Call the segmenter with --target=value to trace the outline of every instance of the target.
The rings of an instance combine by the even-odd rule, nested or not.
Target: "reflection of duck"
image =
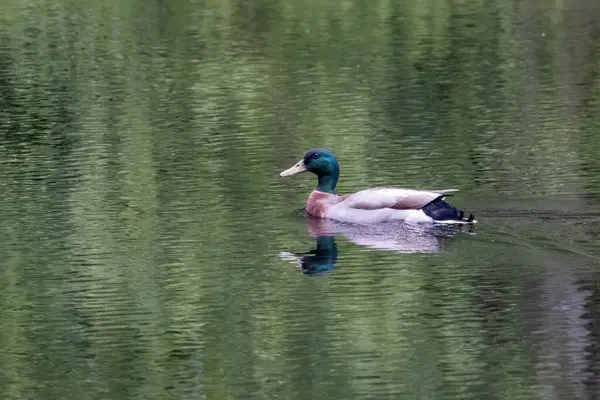
[[[283,259],[297,262],[298,266],[302,269],[303,273],[307,275],[319,275],[324,274],[335,269],[335,265],[337,258],[338,251],[334,236],[318,236],[316,239],[317,248],[305,253],[301,253],[281,252],[279,256]]]
[[[443,243],[454,238],[458,232],[463,230],[464,226],[448,225],[431,226],[425,225],[412,225],[400,223],[391,223],[368,226],[352,225],[330,220],[316,218],[308,216],[307,220],[310,233],[314,236],[335,235],[342,235],[350,241],[358,245],[383,250],[390,250],[403,253],[432,253],[439,252]]]
[[[431,190],[420,190],[401,188],[382,187],[363,190],[349,195],[339,196],[335,190],[339,176],[339,165],[334,155],[325,149],[311,149],[300,161],[290,168],[280,173],[280,176],[288,176],[308,171],[318,175],[318,185],[308,198],[305,210],[314,217],[323,218],[358,224],[373,224],[392,221],[403,221],[419,223],[431,223],[438,222],[457,224],[474,223],[474,215],[465,216],[463,211],[452,206],[444,201],[445,196],[449,193],[457,191],[457,189]]]
[[[311,234],[316,237],[316,248],[306,253],[281,252],[280,257],[285,260],[296,261],[305,275],[317,275],[329,272],[334,269],[338,254],[337,246],[335,240],[335,235],[342,235],[347,239],[357,245],[382,250],[390,250],[405,253],[435,253],[440,251],[444,242],[452,240],[462,228],[457,226],[420,226],[401,224],[383,224],[375,226],[361,226],[345,224],[334,221],[307,216],[308,227]]]

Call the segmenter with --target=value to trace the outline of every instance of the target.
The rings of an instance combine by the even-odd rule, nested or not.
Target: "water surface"
[[[0,397],[10,399],[116,399],[127,398],[268,399],[425,399],[590,399],[598,396],[599,350],[600,162],[598,5],[593,2],[415,2],[193,1],[153,2],[72,1],[28,2],[7,0],[0,16],[0,219],[2,223],[0,253]],[[473,229],[427,228],[399,226],[368,229],[311,221],[300,211],[316,180],[307,174],[284,180],[277,175],[313,147],[328,147],[341,163],[340,193],[381,185],[427,188],[458,187],[453,203],[476,214],[479,222]]]

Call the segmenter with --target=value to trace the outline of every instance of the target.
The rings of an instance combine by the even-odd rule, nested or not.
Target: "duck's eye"
[[[313,154],[311,158],[313,159],[317,159],[319,158],[319,154],[315,153],[316,154]]]

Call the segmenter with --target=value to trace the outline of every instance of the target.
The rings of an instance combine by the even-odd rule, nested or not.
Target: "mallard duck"
[[[280,173],[280,176],[289,176],[308,171],[318,175],[318,185],[308,198],[306,205],[306,212],[315,217],[357,224],[374,224],[392,221],[403,221],[413,223],[475,223],[474,215],[470,213],[466,219],[463,211],[446,203],[444,197],[458,189],[428,190],[419,190],[403,188],[379,187],[368,189],[345,195],[338,195],[335,190],[339,177],[339,165],[335,157],[330,151],[316,148],[307,152],[300,161],[290,168]]]

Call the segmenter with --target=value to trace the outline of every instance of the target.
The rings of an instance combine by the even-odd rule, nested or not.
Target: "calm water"
[[[181,0],[165,2],[67,0],[39,1],[6,0],[0,18],[0,399],[594,399],[600,396],[600,74],[600,5],[593,1],[346,1],[342,2]],[[397,225],[367,229],[307,219],[300,210],[316,179],[307,175],[284,179],[277,176],[311,147],[328,147],[339,157],[342,175],[338,189],[343,193],[378,185],[461,189],[452,202],[476,214],[480,222],[472,229],[422,228]]]

